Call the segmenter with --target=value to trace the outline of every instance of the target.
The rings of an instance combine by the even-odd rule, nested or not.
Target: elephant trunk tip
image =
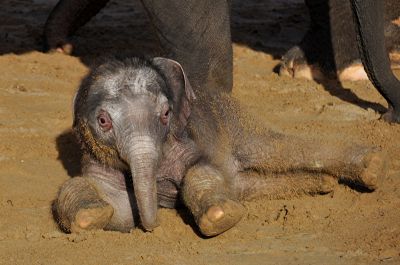
[[[146,221],[145,221],[142,219],[141,223],[144,231],[149,232],[153,232],[154,229],[160,225],[158,218],[155,218],[155,220],[150,222]]]

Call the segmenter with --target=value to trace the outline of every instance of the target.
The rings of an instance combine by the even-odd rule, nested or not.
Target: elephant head
[[[162,155],[162,146],[170,132],[177,138],[181,137],[190,116],[190,102],[196,98],[180,64],[175,61],[159,57],[148,61],[136,58],[123,61],[116,61],[102,65],[86,78],[77,93],[74,105],[74,128],[82,144],[84,151],[105,165],[123,170],[130,170],[132,177],[133,186],[142,225],[146,230],[151,230],[157,226],[157,190],[155,173]]]

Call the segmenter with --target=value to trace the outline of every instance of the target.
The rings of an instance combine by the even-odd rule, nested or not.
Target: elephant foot
[[[200,230],[203,235],[208,236],[214,236],[226,231],[231,228],[237,223],[241,220],[246,211],[244,207],[239,203],[231,200],[227,200],[217,205],[213,205],[206,210],[204,214],[202,214],[198,220],[198,225]]]
[[[393,70],[397,70],[400,69],[400,52],[397,48],[389,53],[389,57],[391,62],[391,67]]]
[[[381,116],[381,119],[387,122],[392,123],[400,123],[400,113],[398,113],[391,107],[389,107],[388,111]]]
[[[332,192],[337,185],[337,181],[334,177],[327,175],[321,177],[322,181],[322,182],[319,188],[318,193],[325,194]]]
[[[293,61],[287,62],[282,62],[280,67],[279,74],[282,76],[287,76],[295,78],[300,78],[310,80],[314,80],[319,81],[336,79],[341,82],[348,81],[357,81],[368,80],[368,76],[364,69],[363,65],[360,63],[356,63],[346,67],[337,73],[336,78],[334,74],[327,74],[323,72],[319,66],[315,64],[309,66],[306,62],[301,63]],[[400,65],[396,64],[392,64],[392,68],[395,69],[400,66]]]
[[[60,53],[68,55],[72,54],[73,50],[73,45],[69,43],[65,43],[65,44],[54,46],[56,47],[51,47],[49,50],[50,53],[57,52],[55,53]]]
[[[281,65],[279,75],[282,76],[288,76],[293,78],[297,78],[309,80],[322,80],[324,79],[324,75],[318,66],[314,65],[310,65],[305,64],[301,65],[298,65],[289,67]]]
[[[345,68],[338,73],[338,79],[341,81],[355,81],[368,80],[368,76],[364,69],[363,65],[360,63],[355,63]]]
[[[109,205],[99,205],[99,207],[87,208],[88,209],[83,208],[78,211],[73,222],[71,224],[71,232],[78,232],[88,230],[103,229],[109,222],[114,212],[113,206]]]
[[[369,79],[367,74],[361,62],[358,61],[348,66],[342,70],[338,72],[338,77],[340,81],[356,81],[367,80]],[[391,53],[390,55],[391,67],[393,69],[400,69],[400,54],[396,53]]]
[[[320,81],[336,79],[340,81],[353,81],[368,80],[368,77],[361,63],[356,63],[346,67],[340,71],[336,74],[333,72],[329,73],[322,70],[318,64],[308,64],[304,54],[300,47],[296,46],[291,49],[282,57],[282,61],[280,66],[279,73],[282,76],[288,76],[294,78],[303,78],[303,79]]]
[[[279,76],[288,76],[294,78],[301,78],[309,80],[320,80],[325,79],[325,77],[321,70],[317,65],[313,64],[312,65],[308,64],[306,59],[304,53],[300,47],[296,46],[288,51],[283,57],[279,69]]]
[[[302,49],[296,45],[288,51],[282,58],[279,68],[279,76],[288,76],[294,78],[301,78],[303,79],[320,81],[336,79],[341,82],[346,81],[355,81],[368,80],[368,76],[360,60],[356,60],[354,63],[347,66],[342,69],[338,70],[337,74],[331,72],[323,71],[319,64],[309,64]],[[391,67],[393,69],[400,69],[400,53],[395,51],[390,53]]]
[[[379,185],[386,173],[386,162],[387,158],[385,152],[375,151],[367,155],[364,159],[364,168],[361,173],[360,176],[363,185],[367,188],[371,190],[377,189]]]

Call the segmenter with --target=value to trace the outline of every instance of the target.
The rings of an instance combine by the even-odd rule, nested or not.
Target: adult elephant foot
[[[335,79],[342,82],[345,81],[355,81],[368,80],[368,77],[360,60],[355,60],[352,64],[348,65],[334,73],[334,70],[328,70],[324,69],[320,66],[324,62],[309,64],[303,51],[299,46],[295,46],[288,51],[282,58],[279,68],[279,75],[283,76],[287,76],[295,78],[300,78],[319,81]],[[392,69],[400,69],[400,51],[393,51],[390,55]]]
[[[342,70],[338,72],[338,80],[343,81],[354,81],[367,80],[369,79],[367,74],[361,61],[357,60],[352,64],[346,67]],[[398,51],[394,51],[390,53],[391,69],[400,69],[400,54]]]
[[[299,46],[295,46],[288,51],[282,58],[281,63],[279,67],[279,75],[283,76],[287,76],[295,78],[303,78],[309,80],[319,80],[324,79],[324,75],[319,67],[315,64],[308,64],[305,55],[303,51]]]
[[[53,45],[48,45],[48,52],[51,53],[60,53],[68,55],[71,55],[73,50],[73,46],[72,44],[67,42],[63,42],[63,44]]]
[[[280,65],[279,72],[280,76],[287,76],[295,78],[303,78],[303,79],[320,81],[333,79],[337,79],[340,81],[351,81],[368,80],[368,77],[366,73],[363,68],[362,63],[357,61],[350,65],[340,70],[335,75],[334,70],[328,70],[324,69],[319,65],[322,63],[308,63],[303,51],[299,46],[296,46],[291,49],[282,57],[282,61]]]
[[[368,76],[364,69],[364,68],[361,62],[356,62],[337,72],[339,73],[337,75],[339,81],[355,81],[368,80]]]
[[[400,69],[400,50],[398,49],[397,49],[393,50],[393,51],[389,53],[389,57],[391,62],[391,68],[394,69]]]
[[[388,111],[381,116],[381,119],[387,122],[392,123],[400,123],[400,113],[396,112],[391,105],[390,107],[389,105]]]
[[[72,54],[73,45],[68,41],[68,37],[73,36],[76,31],[77,30],[84,25],[102,9],[107,4],[109,0],[60,0],[51,12],[45,24],[43,33],[44,41],[44,50],[50,52],[60,52],[66,54]]]

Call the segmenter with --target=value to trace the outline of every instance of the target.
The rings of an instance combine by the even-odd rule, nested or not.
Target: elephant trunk
[[[124,156],[129,165],[131,170],[134,190],[136,200],[142,225],[145,230],[150,231],[158,226],[157,213],[157,192],[155,170],[157,166],[159,158],[159,153],[156,147],[155,140],[147,136],[138,136],[131,139],[126,146],[127,151]]]

